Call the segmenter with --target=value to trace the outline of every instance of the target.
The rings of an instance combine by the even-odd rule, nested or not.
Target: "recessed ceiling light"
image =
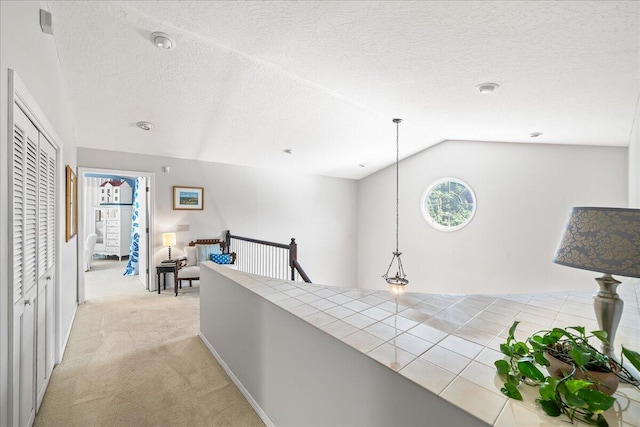
[[[480,93],[490,93],[494,91],[495,89],[499,88],[499,85],[495,83],[484,83],[477,86],[477,88]]]
[[[538,132],[534,132],[529,134],[529,136],[532,138],[536,138],[542,135],[542,133]]]
[[[153,32],[150,38],[152,43],[157,47],[162,49],[171,50],[175,48],[176,44],[173,38],[167,34],[162,32]]]
[[[141,129],[147,131],[151,130],[152,129],[154,125],[152,123],[145,121],[138,121],[136,125]]]
[[[284,149],[283,152],[288,154],[292,154],[292,149],[288,148],[286,149]]]

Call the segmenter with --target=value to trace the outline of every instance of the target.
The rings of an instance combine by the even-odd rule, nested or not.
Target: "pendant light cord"
[[[396,122],[397,127],[396,150],[396,253],[399,253],[399,125],[400,121]]]
[[[396,248],[386,273],[382,276],[390,286],[393,292],[398,292],[408,284],[408,281],[404,272],[400,256],[399,247],[399,124],[403,120],[399,118],[395,118],[392,120],[396,125],[396,237]],[[397,263],[398,269],[394,277],[389,277],[389,273],[393,264],[397,258]]]

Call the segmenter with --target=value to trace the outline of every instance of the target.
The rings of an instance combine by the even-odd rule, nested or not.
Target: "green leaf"
[[[586,403],[586,407],[589,411],[594,413],[599,414],[609,409],[616,401],[614,397],[605,394],[601,392],[596,390],[586,389],[580,389],[574,394]]]
[[[564,393],[564,396],[566,404],[577,408],[587,408],[587,403],[577,394],[575,394],[567,392],[568,393]]]
[[[581,380],[577,379],[574,379],[566,381],[567,390],[568,389],[570,393],[576,393],[577,391],[593,385],[593,383],[589,381]]]
[[[535,341],[539,343],[543,343],[543,338],[541,336],[537,335],[533,335],[530,339]]]
[[[571,329],[575,330],[579,332],[581,336],[584,336],[585,334],[585,328],[581,326],[569,326],[571,327],[567,327],[567,329]]]
[[[514,385],[510,383],[505,383],[503,388],[501,388],[501,392],[508,397],[513,399],[522,401],[523,399],[521,394],[515,385]]]
[[[514,375],[508,374],[507,377],[507,381],[505,381],[514,385],[514,386],[518,386],[520,384],[520,380],[516,377]]]
[[[539,391],[540,395],[543,400],[552,400],[556,399],[556,395],[555,386],[554,384],[548,381],[546,382],[540,386]]]
[[[608,423],[602,414],[598,414],[597,417],[596,421],[596,425],[599,427],[609,427]]]
[[[543,338],[543,343],[548,346],[551,345],[555,344],[562,336],[562,334],[552,333],[547,333]]]
[[[598,330],[594,331],[591,331],[591,335],[592,334],[596,337],[602,342],[606,344],[608,344],[608,335],[606,331]]]
[[[510,370],[510,366],[508,362],[504,360],[498,360],[494,362],[494,363],[496,367],[499,374],[508,374]]]
[[[540,404],[545,413],[550,416],[555,417],[559,416],[562,412],[560,407],[555,400],[551,400],[537,399],[536,402]]]
[[[553,377],[547,377],[545,383],[546,383],[553,387],[554,390],[557,389],[559,384],[561,380],[559,378]]]
[[[628,349],[623,346],[622,347],[622,353],[637,370],[640,371],[640,355],[638,352]]]
[[[591,358],[591,354],[592,353],[583,351],[583,349],[579,348],[574,348],[570,350],[569,354],[574,361],[578,366],[583,366],[588,363]]]
[[[558,379],[558,381],[556,387],[557,391],[561,394],[564,395],[568,393],[568,390],[565,383],[566,383],[566,381]],[[555,380],[555,377],[550,377],[550,378],[554,378]],[[547,380],[548,381],[549,381],[549,377]]]
[[[547,346],[547,345],[543,343],[533,339],[529,339],[528,341],[531,346],[534,350],[542,351],[546,350]],[[541,341],[542,341],[541,337],[540,340]]]
[[[515,329],[516,331],[517,325],[521,322],[517,321],[514,321],[512,325],[509,330],[509,338],[514,339]]]
[[[506,345],[508,344],[502,343],[504,344],[500,344],[500,351],[507,356],[512,357],[513,355],[513,350],[512,346]]]
[[[518,361],[518,368],[522,374],[524,376],[531,379],[538,381],[544,381],[545,377],[543,373],[532,363],[529,361]]]
[[[545,358],[543,353],[535,353],[534,356],[535,361],[540,365],[544,366],[548,366],[550,365],[549,361]]]
[[[515,353],[522,355],[525,355],[529,353],[529,349],[525,342],[516,342],[513,347]]]
[[[597,425],[597,421],[593,418],[594,414],[587,411],[588,412],[583,413],[579,413],[578,419],[590,425]]]

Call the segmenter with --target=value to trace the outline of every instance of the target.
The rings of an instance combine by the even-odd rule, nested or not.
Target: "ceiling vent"
[[[48,11],[41,9],[40,10],[40,24],[42,32],[46,33],[47,34],[53,35],[52,20],[52,14]]]

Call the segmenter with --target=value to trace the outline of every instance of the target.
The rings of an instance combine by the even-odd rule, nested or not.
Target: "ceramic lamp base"
[[[623,301],[619,296],[616,291],[617,286],[621,283],[615,279],[609,274],[604,274],[602,277],[594,279],[598,282],[600,289],[593,297],[594,303],[594,309],[600,329],[607,333],[608,340],[608,344],[602,344],[602,352],[610,357],[614,357],[614,346],[615,336],[621,317],[624,305]]]

